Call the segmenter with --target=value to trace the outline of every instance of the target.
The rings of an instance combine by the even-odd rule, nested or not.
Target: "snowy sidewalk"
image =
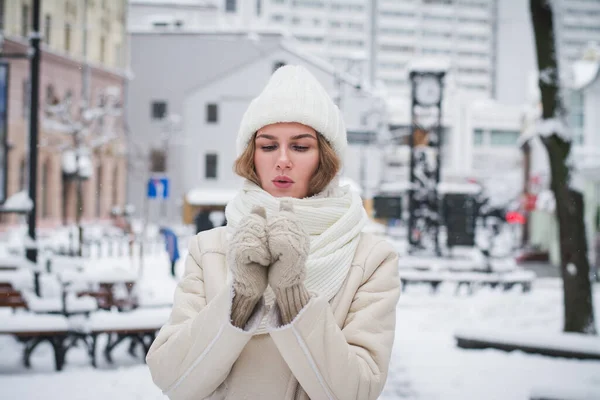
[[[418,400],[528,400],[534,391],[560,386],[562,391],[584,386],[587,394],[600,399],[600,362],[553,358],[516,352],[507,353],[495,350],[464,350],[457,348],[453,335],[457,329],[464,327],[525,333],[543,330],[547,332],[560,332],[562,323],[562,299],[561,282],[556,279],[539,279],[534,282],[531,293],[523,294],[518,289],[504,292],[483,289],[468,297],[454,296],[453,287],[442,287],[436,296],[430,296],[428,288],[415,287],[402,294],[397,309],[397,329],[389,376],[381,400],[405,399]],[[114,365],[110,365],[101,358],[97,369],[91,368],[85,348],[74,348],[69,351],[65,368],[60,374],[53,371],[51,348],[42,346],[32,357],[32,370],[23,369],[21,362],[20,344],[10,337],[0,337],[0,385],[3,389],[3,397],[26,400],[39,398],[41,393],[50,398],[98,400],[166,399],[153,384],[147,367],[139,357],[133,357],[127,353],[127,346],[116,347],[113,355]],[[143,286],[152,295],[168,298],[172,295],[176,283],[168,276],[167,257],[159,256],[145,264]],[[598,323],[600,319],[600,286],[595,286],[595,303]]]

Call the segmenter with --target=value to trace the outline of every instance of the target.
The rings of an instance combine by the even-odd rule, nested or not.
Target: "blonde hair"
[[[309,183],[309,196],[319,193],[330,183],[339,171],[341,164],[340,160],[330,144],[321,134],[317,133],[317,137],[319,152],[319,164]],[[238,175],[249,180],[259,186],[261,186],[254,164],[254,157],[256,149],[255,138],[257,133],[254,133],[245,150],[236,160],[234,164],[234,172]]]

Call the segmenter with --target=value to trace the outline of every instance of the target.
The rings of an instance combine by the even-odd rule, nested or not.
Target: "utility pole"
[[[36,227],[37,199],[37,175],[38,153],[37,146],[38,142],[39,92],[40,68],[41,55],[40,52],[40,0],[33,0],[32,19],[32,30],[30,34],[30,47],[32,54],[30,65],[30,103],[29,136],[29,196],[32,200],[33,206],[28,216],[28,234],[31,241],[30,245],[26,251],[27,259],[34,263],[37,263]],[[35,272],[35,285],[36,293],[39,293],[39,272]]]

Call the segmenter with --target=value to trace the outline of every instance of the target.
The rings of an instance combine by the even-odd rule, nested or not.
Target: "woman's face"
[[[255,143],[254,165],[262,188],[274,197],[284,197],[303,198],[309,195],[309,183],[319,165],[319,150],[316,130],[299,123],[275,123],[261,128],[256,134]]]

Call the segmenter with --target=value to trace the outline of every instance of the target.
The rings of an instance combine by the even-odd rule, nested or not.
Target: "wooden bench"
[[[135,357],[135,349],[138,345],[142,346],[144,359],[150,347],[156,336],[157,332],[168,319],[171,311],[169,308],[154,309],[137,309],[132,311],[116,313],[104,312],[99,312],[92,315],[87,323],[87,336],[88,352],[93,366],[97,367],[96,354],[98,337],[103,334],[108,335],[108,340],[103,351],[105,359],[110,363],[113,363],[112,352],[119,344],[129,339],[129,353]]]
[[[30,368],[30,358],[32,353],[39,344],[45,341],[49,342],[53,349],[55,368],[58,372],[63,369],[66,353],[70,346],[69,346],[71,331],[67,318],[63,316],[53,315],[17,314],[0,318],[0,334],[9,335],[16,337],[18,341],[24,344],[23,356],[22,360],[25,367]]]

